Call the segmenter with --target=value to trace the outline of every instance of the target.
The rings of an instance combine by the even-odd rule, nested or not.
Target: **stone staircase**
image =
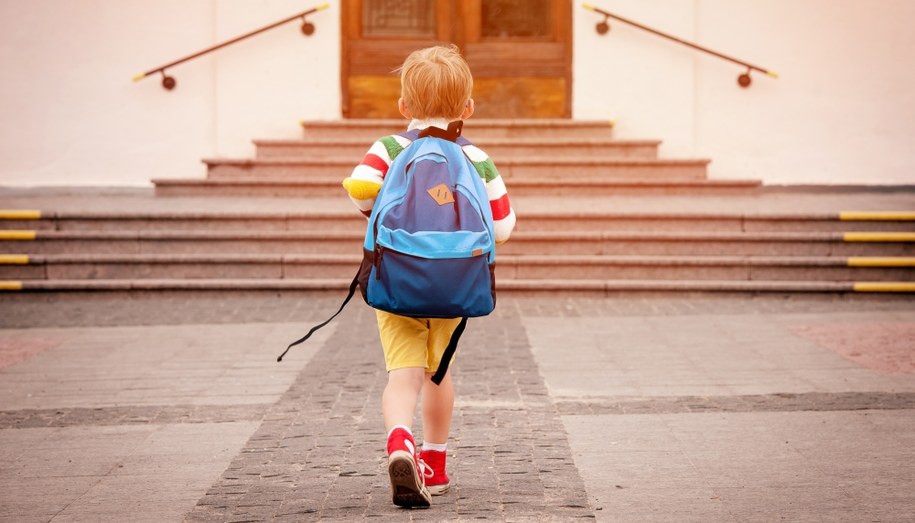
[[[631,141],[613,140],[611,122],[556,120],[471,120],[466,123],[465,134],[494,158],[513,196],[544,195],[566,196],[585,193],[590,195],[647,194],[720,194],[752,190],[760,185],[759,180],[712,180],[707,177],[708,159],[658,159],[658,141]],[[198,196],[202,195],[310,197],[339,195],[341,178],[347,177],[372,142],[381,136],[403,131],[404,121],[386,120],[351,120],[332,122],[303,122],[304,136],[301,140],[256,140],[257,152],[254,159],[204,159],[208,172],[205,179],[155,179],[156,194],[163,196]]]
[[[599,296],[622,292],[846,293],[857,292],[915,292],[915,213],[913,209],[845,213],[768,204],[758,181],[714,181],[705,176],[708,160],[658,159],[658,141],[615,141],[607,122],[543,121],[468,121],[466,134],[494,157],[505,179],[520,219],[511,240],[499,248],[496,275],[500,293],[531,295],[560,293]],[[26,291],[279,291],[343,293],[359,265],[365,220],[352,206],[339,185],[375,138],[396,131],[401,122],[384,121],[307,122],[302,140],[257,140],[257,157],[249,160],[206,160],[208,176],[197,180],[156,180],[155,202],[145,210],[103,203],[87,209],[0,210],[0,289]],[[201,200],[223,202],[198,211],[180,203]]]

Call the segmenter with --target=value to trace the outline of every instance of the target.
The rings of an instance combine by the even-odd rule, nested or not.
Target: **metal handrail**
[[[737,64],[742,66],[747,67],[747,71],[738,77],[738,84],[742,87],[747,88],[751,83],[750,72],[754,70],[761,72],[771,77],[775,78],[779,77],[778,73],[743,61],[671,35],[625,18],[621,17],[586,3],[581,5],[586,9],[596,12],[604,16],[604,20],[600,22],[596,25],[596,31],[602,35],[607,33],[610,28],[608,21],[611,18],[689,47]]]
[[[305,19],[306,16],[329,7],[329,3],[324,3],[303,12],[294,15],[282,20],[255,30],[172,62],[167,64],[137,75],[133,77],[133,81],[136,82],[157,73],[162,73],[162,87],[168,90],[172,90],[177,84],[176,80],[172,77],[166,74],[166,69],[191,60],[235,43],[292,21],[301,18],[302,22],[301,31],[306,36],[311,36],[315,30],[315,25]]]

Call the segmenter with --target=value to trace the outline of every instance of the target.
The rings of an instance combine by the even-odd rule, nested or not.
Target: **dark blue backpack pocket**
[[[379,248],[374,254],[373,265],[367,279],[366,300],[371,307],[407,316],[449,318],[466,316],[471,317],[488,315],[495,307],[493,269],[484,255],[461,258],[447,258],[431,259],[418,257],[383,248]],[[416,275],[432,273],[440,276],[434,281],[426,281]]]

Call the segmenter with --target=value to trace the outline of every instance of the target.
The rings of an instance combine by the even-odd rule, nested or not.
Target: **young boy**
[[[387,447],[393,502],[402,507],[429,507],[432,496],[446,493],[451,485],[446,472],[446,452],[454,401],[454,392],[450,369],[439,386],[431,382],[432,373],[437,369],[443,353],[460,319],[416,318],[401,316],[378,310],[376,314],[388,375],[388,382],[382,397],[383,418],[388,435]],[[468,66],[455,47],[435,46],[410,53],[400,69],[402,92],[398,104],[399,112],[410,121],[408,130],[435,126],[445,130],[451,121],[468,119],[474,113],[474,102],[471,98],[473,80]],[[379,189],[394,158],[412,142],[400,136],[386,136],[374,143],[360,164],[343,183],[353,201],[363,214],[370,216]],[[463,151],[476,167],[487,189],[493,216],[497,243],[507,241],[516,220],[503,181],[489,157],[476,146],[464,145]],[[412,432],[413,414],[422,395],[423,448],[418,453]]]

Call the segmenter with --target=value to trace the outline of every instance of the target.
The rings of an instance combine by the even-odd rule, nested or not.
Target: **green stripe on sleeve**
[[[403,151],[404,147],[392,136],[385,136],[379,140],[384,146],[388,154],[392,162],[399,153]]]
[[[472,162],[477,170],[481,178],[487,183],[500,176],[498,171],[491,159],[487,158],[486,160],[478,162]]]

